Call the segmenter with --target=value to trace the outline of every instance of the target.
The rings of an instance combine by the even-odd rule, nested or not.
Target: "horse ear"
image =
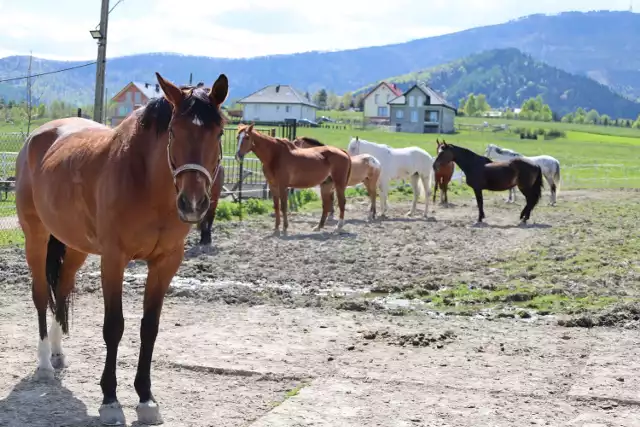
[[[180,104],[184,98],[184,94],[179,88],[169,81],[164,79],[157,71],[156,73],[157,80],[166,98],[173,106],[177,108]]]
[[[220,74],[218,78],[214,83],[210,91],[209,96],[211,102],[216,105],[221,105],[226,99],[228,95],[229,84],[228,83],[228,79],[225,74]]]
[[[252,132],[254,128],[255,122],[252,122],[247,128],[249,132]]]

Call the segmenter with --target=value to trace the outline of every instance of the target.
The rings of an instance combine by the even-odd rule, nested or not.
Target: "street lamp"
[[[101,31],[98,29],[93,29],[95,30],[90,30],[90,33],[93,39],[98,40],[102,39],[103,36],[102,35]]]

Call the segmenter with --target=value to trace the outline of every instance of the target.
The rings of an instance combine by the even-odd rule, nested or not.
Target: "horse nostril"
[[[192,207],[190,202],[189,202],[184,194],[185,193],[180,193],[177,200],[177,206],[179,210],[185,213],[191,212],[192,211]]]
[[[208,210],[209,207],[211,202],[210,203],[210,199],[211,198],[206,195],[204,195],[197,204],[197,208],[200,212]]]

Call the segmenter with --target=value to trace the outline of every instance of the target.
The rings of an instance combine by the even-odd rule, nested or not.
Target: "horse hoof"
[[[53,354],[51,358],[51,362],[54,369],[62,369],[67,367],[68,366],[66,362],[66,357],[64,354],[60,353],[58,354]]]
[[[275,237],[279,237],[280,235],[280,230],[274,230],[272,234]]]
[[[163,420],[159,410],[159,407],[157,403],[151,400],[144,403],[139,403],[136,408],[138,420],[141,424],[152,425],[158,425],[163,424]]]
[[[320,226],[316,226],[312,228],[312,232],[313,231],[315,232],[320,230]]]
[[[34,375],[34,379],[37,381],[42,381],[44,382],[54,380],[55,376],[54,375],[54,370],[52,366],[51,368],[45,367],[38,367]]]
[[[118,401],[108,404],[102,404],[99,409],[99,416],[101,424],[111,426],[122,426],[126,424],[125,416],[120,404]]]

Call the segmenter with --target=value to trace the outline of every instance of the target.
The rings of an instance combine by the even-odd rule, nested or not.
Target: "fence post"
[[[238,203],[239,207],[238,214],[240,220],[242,220],[242,194],[243,172],[243,160],[240,160],[239,167],[239,171],[238,192]]]
[[[81,108],[77,108],[77,117],[82,117],[82,110]]]

